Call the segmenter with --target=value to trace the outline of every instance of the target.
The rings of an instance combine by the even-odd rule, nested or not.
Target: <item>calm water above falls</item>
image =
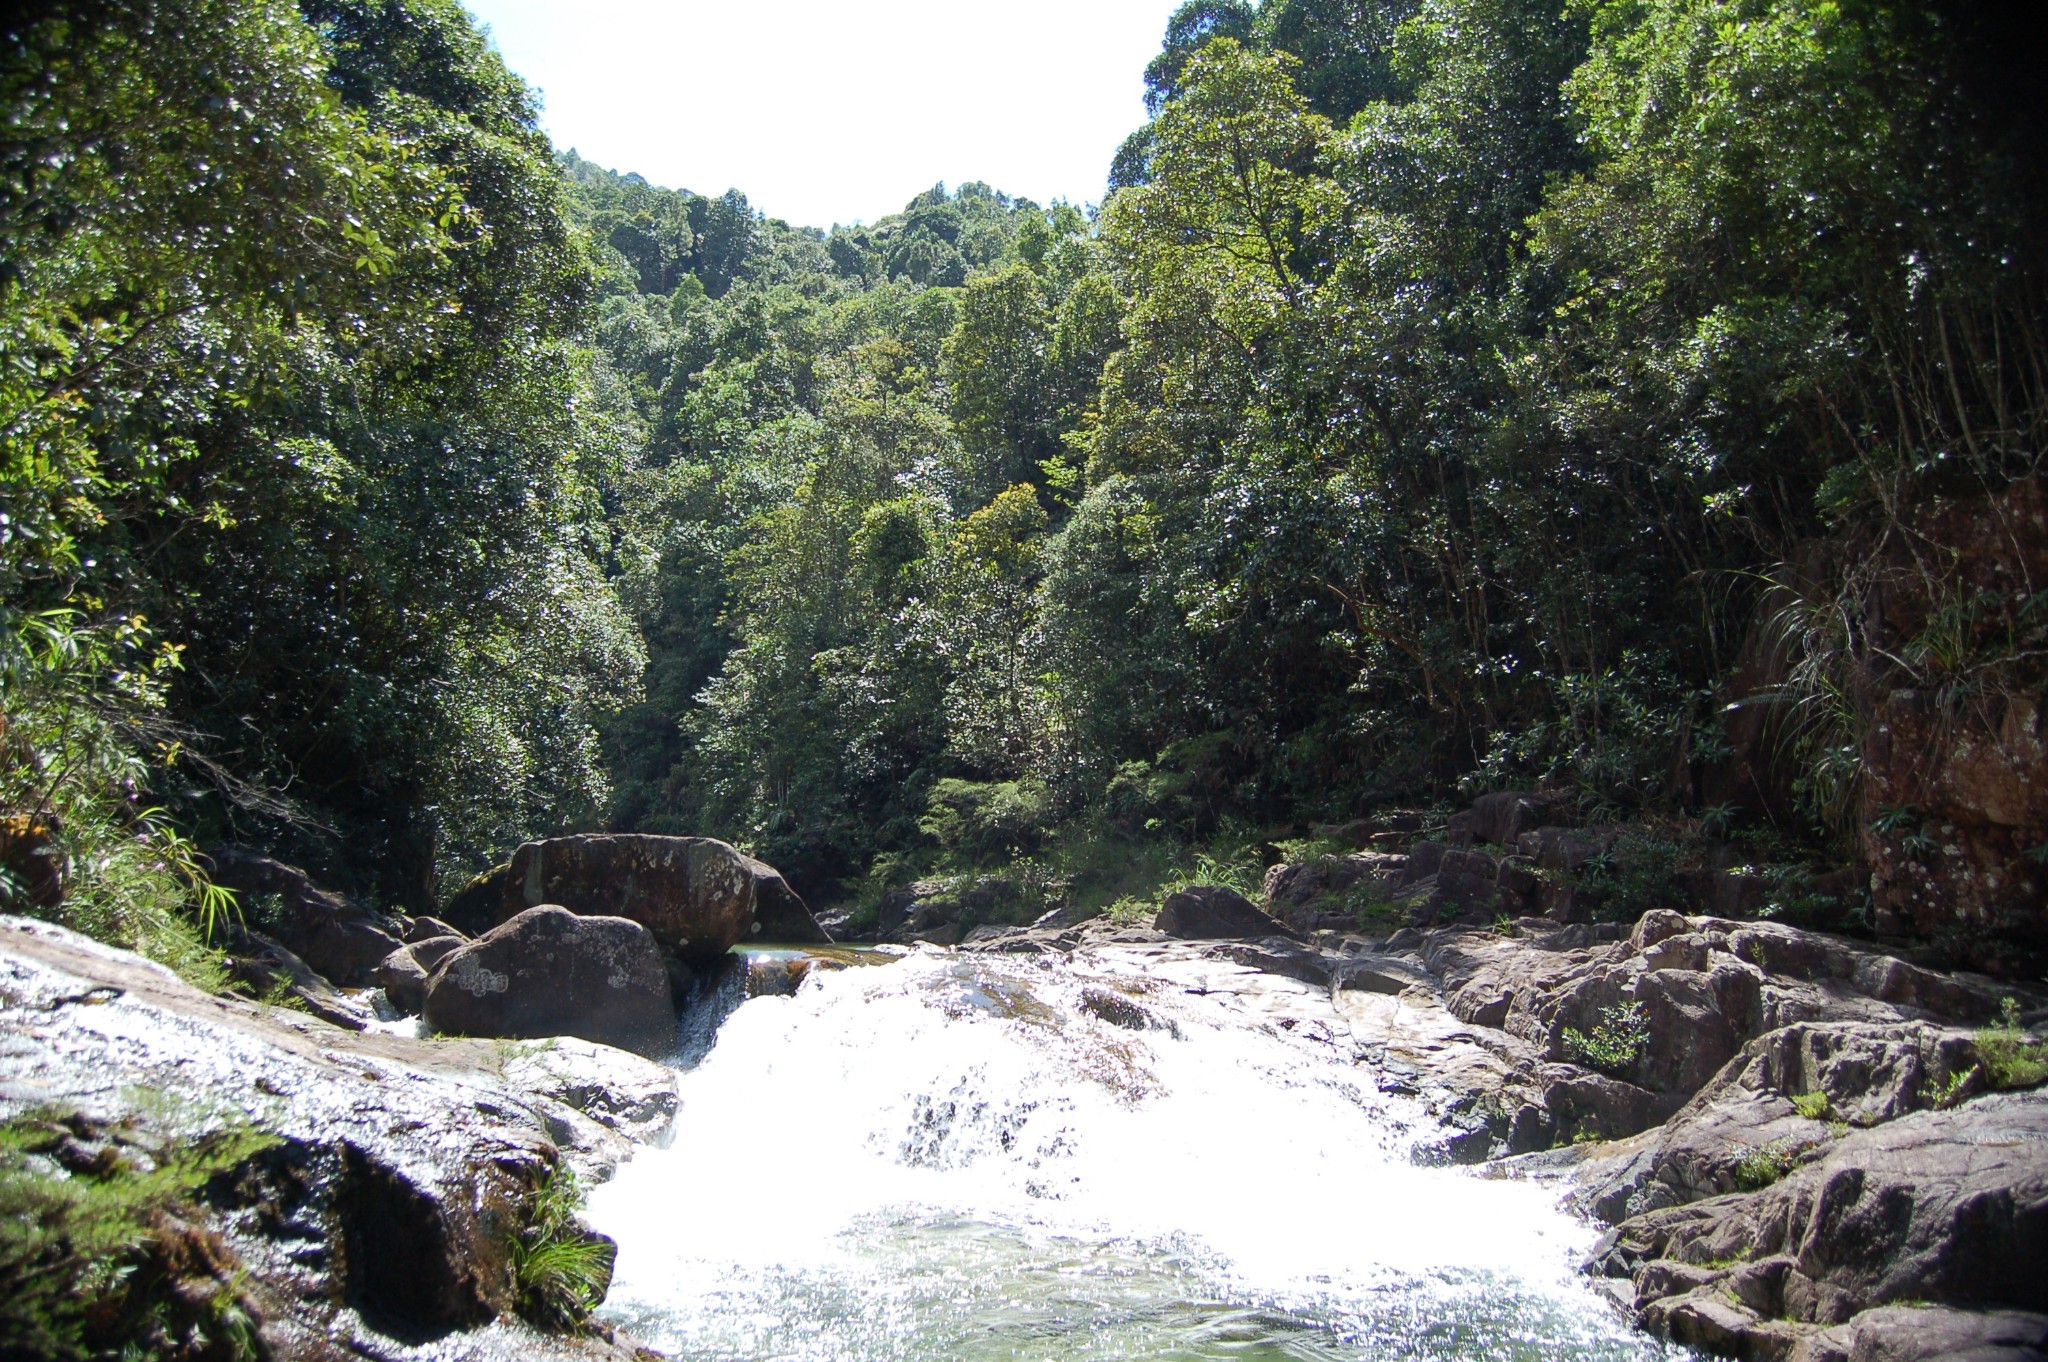
[[[705,1062],[685,1075],[674,1145],[644,1152],[592,1195],[591,1220],[621,1244],[607,1316],[660,1348],[695,1359],[749,1359],[1663,1359],[1667,1350],[1629,1330],[1571,1271],[1591,1232],[1556,1210],[1550,1190],[1413,1165],[1406,1151],[1429,1124],[1415,1105],[1374,1091],[1370,1074],[1325,1047],[1225,1021],[1215,1000],[1037,961],[922,954],[891,965],[816,976],[794,997],[757,997],[732,1013]]]

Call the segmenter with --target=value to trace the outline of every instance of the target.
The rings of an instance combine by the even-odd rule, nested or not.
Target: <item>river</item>
[[[1632,1331],[1572,1270],[1593,1232],[1556,1208],[1554,1188],[1415,1163],[1410,1150],[1435,1127],[1414,1100],[1385,1093],[1342,1047],[1247,1021],[1210,997],[1106,959],[1074,962],[922,952],[880,967],[814,973],[793,996],[752,997],[725,1018],[708,1053],[682,1073],[674,1141],[638,1155],[592,1195],[589,1218],[621,1247],[605,1317],[663,1350],[693,1359],[849,1362],[885,1359],[1606,1359],[1648,1362],[1682,1355]]]

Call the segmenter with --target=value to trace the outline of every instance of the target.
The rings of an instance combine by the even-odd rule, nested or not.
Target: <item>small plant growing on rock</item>
[[[1614,1076],[1621,1076],[1632,1070],[1651,1039],[1648,1017],[1640,1001],[1601,1008],[1599,1019],[1590,1034],[1568,1027],[1563,1034],[1564,1049],[1575,1061]]]
[[[1831,1109],[1830,1100],[1825,1092],[1815,1091],[1793,1097],[1792,1101],[1795,1109],[1802,1118],[1810,1120],[1823,1120],[1827,1118]]]
[[[1979,1066],[1972,1066],[1967,1070],[1951,1073],[1945,1082],[1937,1083],[1930,1078],[1923,1086],[1923,1095],[1931,1105],[1938,1109],[1947,1109],[1957,1104],[1965,1094],[1965,1090],[1980,1072]]]
[[[578,1218],[584,1202],[584,1193],[571,1170],[558,1166],[530,1193],[523,1208],[524,1224],[513,1240],[511,1257],[520,1315],[540,1328],[564,1332],[579,1329],[602,1301],[610,1285],[616,1249],[612,1243],[587,1231]]]
[[[1737,1145],[1738,1158],[1734,1171],[1734,1180],[1740,1190],[1752,1192],[1761,1190],[1783,1179],[1797,1164],[1799,1150],[1788,1141],[1778,1140],[1759,1146]]]
[[[2002,1000],[2000,1024],[1977,1031],[1975,1042],[1985,1076],[1990,1087],[1996,1090],[2030,1088],[2048,1081],[2048,1042],[2030,1042],[2019,1022],[2018,1004],[2011,996]]]
[[[204,1184],[277,1141],[241,1121],[193,1136],[169,1138],[146,1135],[129,1122],[109,1126],[72,1113],[40,1111],[1,1122],[0,1126],[0,1356],[60,1359],[196,1356],[251,1360],[260,1354],[244,1293],[247,1273],[227,1246],[201,1224],[192,1202]]]

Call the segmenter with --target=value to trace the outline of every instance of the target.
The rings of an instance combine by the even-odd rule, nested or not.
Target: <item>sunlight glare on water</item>
[[[1571,1271],[1592,1237],[1540,1187],[1411,1164],[1407,1148],[1429,1123],[1414,1104],[1376,1092],[1368,1072],[1327,1048],[1222,1021],[1213,1002],[1128,977],[1090,976],[1066,965],[923,952],[892,965],[815,975],[794,997],[756,997],[731,1014],[706,1060],[681,1078],[682,1105],[672,1146],[643,1152],[591,1196],[590,1219],[621,1246],[605,1316],[662,1350],[706,1359],[1655,1359],[1666,1350],[1629,1330]]]

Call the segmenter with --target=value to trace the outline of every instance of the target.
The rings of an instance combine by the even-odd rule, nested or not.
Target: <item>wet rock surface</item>
[[[0,1117],[56,1110],[173,1139],[228,1122],[250,1123],[278,1140],[205,1186],[199,1211],[226,1254],[219,1270],[237,1277],[265,1355],[289,1359],[549,1359],[629,1357],[634,1352],[601,1339],[542,1335],[516,1320],[510,1249],[534,1190],[565,1157],[589,1178],[604,1174],[603,1160],[577,1161],[549,1136],[550,1123],[597,1123],[569,1103],[637,1110],[660,1104],[644,1069],[632,1083],[621,1078],[638,1060],[594,1054],[583,1081],[535,1079],[519,1071],[502,1045],[470,1041],[418,1042],[384,1034],[348,1032],[301,1013],[200,993],[148,962],[46,924],[0,917]]]
[[[544,904],[558,905],[580,915],[625,918],[645,926],[664,949],[694,966],[714,963],[749,934],[757,908],[758,863],[716,839],[631,835],[589,834],[527,842],[518,848],[500,885],[505,896],[500,921],[518,911]]]
[[[435,1031],[459,1035],[532,1039],[571,1036],[649,1055],[666,1053],[674,1048],[675,1020],[669,976],[653,934],[638,922],[618,917],[582,916],[551,904],[526,910],[494,930],[447,953],[426,982],[422,1016]]]

